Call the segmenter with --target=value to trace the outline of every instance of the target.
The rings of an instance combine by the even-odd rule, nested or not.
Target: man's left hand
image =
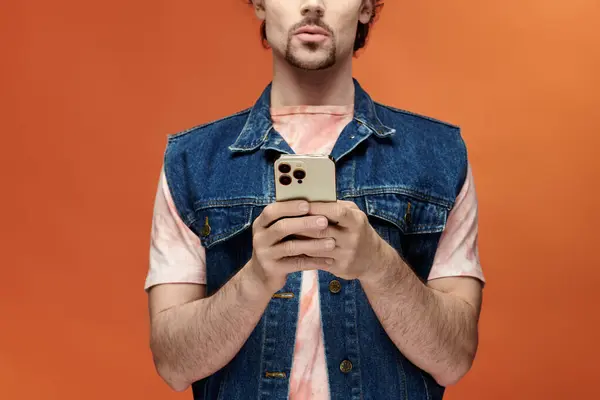
[[[366,279],[379,274],[388,250],[386,242],[381,238],[370,224],[366,215],[352,202],[339,200],[335,202],[311,202],[309,214],[323,216],[329,221],[328,226],[319,233],[319,238],[332,238],[335,243],[335,247],[323,257],[330,257],[331,264],[326,265],[324,269],[340,278],[348,280],[357,279]]]

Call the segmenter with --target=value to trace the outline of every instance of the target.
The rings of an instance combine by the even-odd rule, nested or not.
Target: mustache
[[[301,21],[293,26],[290,30],[290,36],[297,30],[303,27],[310,26],[318,27],[323,29],[327,31],[333,37],[333,31],[328,25],[324,23],[320,17],[308,16]]]

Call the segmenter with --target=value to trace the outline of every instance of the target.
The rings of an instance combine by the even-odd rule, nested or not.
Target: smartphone
[[[283,154],[276,160],[274,165],[275,177],[276,201],[300,200],[298,199],[306,200],[310,202],[334,202],[337,200],[336,189],[336,177],[335,162],[331,156],[323,154],[307,155],[287,154]]]

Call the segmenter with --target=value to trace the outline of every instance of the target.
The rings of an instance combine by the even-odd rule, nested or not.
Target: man
[[[273,52],[273,79],[251,109],[169,137],[155,205],[148,277],[146,281],[151,319],[151,348],[158,373],[177,392],[192,386],[195,399],[441,399],[446,386],[456,383],[471,367],[477,348],[477,326],[481,304],[483,277],[477,253],[477,202],[465,146],[458,127],[375,103],[352,76],[352,54],[365,45],[366,36],[381,3],[375,0],[256,0],[252,2],[256,15],[263,21],[262,36]],[[337,203],[275,202],[273,161],[283,153],[330,153],[337,166]]]

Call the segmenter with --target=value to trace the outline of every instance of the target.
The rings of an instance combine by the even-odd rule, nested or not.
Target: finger
[[[310,203],[310,208],[309,215],[323,215],[329,220],[331,225],[339,225],[343,227],[349,227],[358,222],[358,216],[362,211],[357,207],[348,205],[349,202],[343,202],[318,202]]]
[[[280,260],[280,265],[285,273],[291,273],[300,271],[313,270],[326,270],[333,263],[333,259],[329,258],[315,257],[311,257],[304,255],[299,255],[301,256],[289,257]]]
[[[335,248],[335,240],[330,238],[324,239],[315,239],[299,240],[295,239],[282,242],[272,247],[272,251],[271,256],[276,259],[280,259],[288,257],[292,257],[302,255],[313,257],[327,257]]]
[[[315,239],[332,238],[337,241],[344,237],[345,232],[346,234],[345,230],[341,229],[336,225],[331,225],[324,229],[310,230],[306,231],[301,234],[296,234],[295,237],[299,239]]]
[[[301,200],[290,200],[292,201],[277,202],[267,205],[259,216],[255,219],[255,226],[263,229],[268,227],[276,221],[284,217],[292,217],[305,215],[308,213],[309,207],[308,202]]]
[[[276,222],[267,229],[267,237],[266,239],[269,245],[274,244],[291,235],[298,235],[316,237],[314,233],[327,228],[328,220],[322,216],[306,216],[308,217],[288,218],[283,218]]]
[[[337,203],[343,206],[346,206],[353,209],[359,210],[359,207],[354,202],[350,201],[342,200],[338,200]]]

